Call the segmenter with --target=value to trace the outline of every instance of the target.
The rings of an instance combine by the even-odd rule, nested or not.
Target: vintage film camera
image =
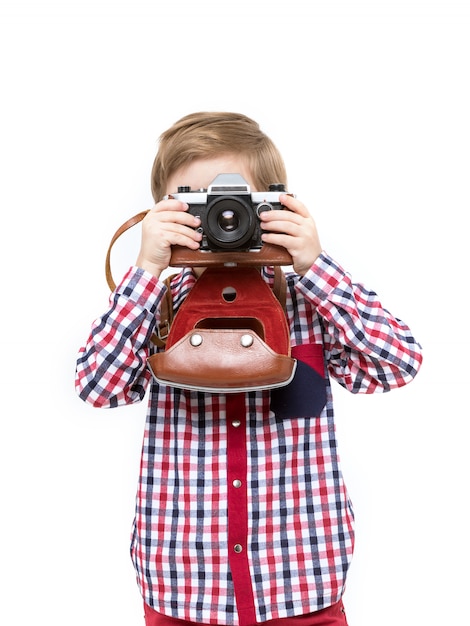
[[[147,364],[158,383],[186,389],[216,393],[234,393],[287,386],[294,378],[297,361],[291,356],[290,333],[283,306],[275,293],[276,275],[285,292],[285,283],[278,277],[284,275],[280,267],[275,267],[273,290],[262,278],[257,266],[270,265],[290,265],[293,261],[285,248],[262,243],[259,215],[265,210],[284,209],[278,198],[285,192],[282,184],[273,184],[268,191],[251,192],[248,183],[238,174],[219,174],[206,190],[191,191],[190,187],[179,187],[177,193],[167,196],[186,202],[192,214],[200,216],[203,239],[200,249],[196,251],[173,245],[170,266],[207,266],[172,319],[172,303],[160,311],[160,326],[167,327],[166,343],[159,331],[155,343],[161,348],[160,339],[166,349],[157,351],[147,358]],[[111,274],[110,257],[113,244],[128,229],[143,220],[148,210],[129,219],[114,233],[106,257],[106,278],[112,291],[116,286]]]
[[[284,184],[272,183],[267,191],[251,192],[248,184],[240,174],[232,173],[224,173],[217,176],[207,188],[193,191],[190,187],[180,186],[177,192],[165,197],[179,200],[188,203],[190,213],[200,217],[202,238],[199,251],[180,250],[176,246],[172,256],[171,265],[192,264],[210,265],[220,262],[224,264],[232,259],[237,264],[262,265],[270,263],[287,265],[291,263],[291,259],[287,252],[275,246],[265,246],[261,240],[260,213],[267,210],[284,209],[278,198],[281,194],[286,193]],[[259,259],[252,256],[246,257],[246,253],[260,254]]]

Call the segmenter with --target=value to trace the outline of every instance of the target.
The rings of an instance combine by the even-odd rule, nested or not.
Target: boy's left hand
[[[322,251],[322,249],[314,220],[305,205],[295,198],[283,193],[280,197],[281,202],[288,210],[263,211],[260,215],[261,225],[263,231],[262,238],[263,242],[281,246],[287,249],[293,260],[293,266],[296,273],[303,275],[308,271]]]

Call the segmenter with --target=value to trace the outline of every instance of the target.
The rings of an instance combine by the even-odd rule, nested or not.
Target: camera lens
[[[234,211],[227,209],[220,214],[218,222],[221,229],[228,233],[234,231],[239,225],[239,221],[238,217]]]
[[[255,216],[252,206],[243,201],[240,197],[228,196],[218,196],[207,207],[206,221],[204,229],[211,247],[215,249],[228,250],[242,250],[247,248],[252,240],[255,229]]]

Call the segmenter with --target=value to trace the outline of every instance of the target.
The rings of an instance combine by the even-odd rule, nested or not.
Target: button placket
[[[248,460],[247,454],[246,411],[245,394],[231,394],[227,398],[227,469],[228,491],[228,554],[237,606],[244,616],[242,621],[246,623],[256,623],[253,590],[248,557],[248,508],[247,475]]]

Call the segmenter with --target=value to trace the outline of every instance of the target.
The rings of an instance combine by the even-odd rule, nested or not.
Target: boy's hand
[[[171,254],[171,245],[177,245],[184,246],[194,250],[198,250],[202,235],[194,229],[200,226],[200,219],[187,212],[188,204],[172,199],[159,201],[147,214],[142,222],[142,231],[141,246],[136,265],[152,273],[158,278],[162,272],[169,266]]]
[[[283,194],[279,197],[281,202],[288,210],[263,211],[260,215],[261,225],[264,232],[262,236],[263,242],[282,246],[287,249],[293,260],[294,270],[300,275],[304,275],[312,265],[322,251],[315,223],[307,208],[298,200],[287,194]]]

